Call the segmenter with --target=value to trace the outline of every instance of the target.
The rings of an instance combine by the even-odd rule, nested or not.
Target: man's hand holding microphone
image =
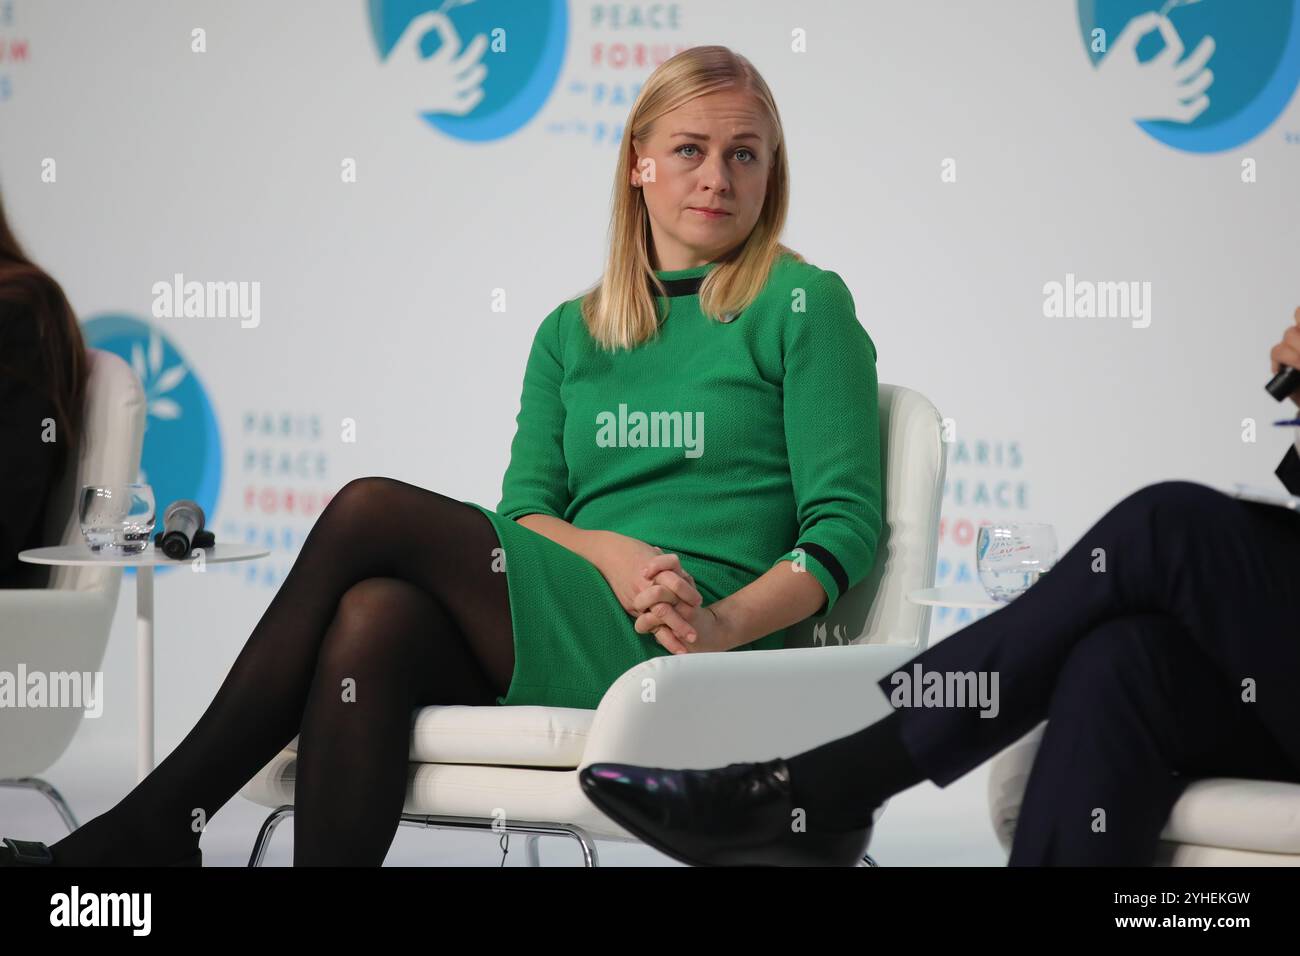
[[[1271,350],[1270,355],[1274,377],[1265,388],[1279,401],[1289,396],[1300,408],[1300,306],[1294,313],[1295,324],[1284,332],[1282,340]]]

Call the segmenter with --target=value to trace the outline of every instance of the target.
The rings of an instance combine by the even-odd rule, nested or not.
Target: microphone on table
[[[169,558],[180,559],[188,555],[192,547],[204,548],[213,546],[214,538],[212,532],[204,530],[205,515],[202,508],[194,500],[182,499],[171,503],[164,512],[164,531],[155,535],[155,543]]]
[[[1300,370],[1282,364],[1277,374],[1266,384],[1266,389],[1278,402],[1282,401],[1300,388]]]

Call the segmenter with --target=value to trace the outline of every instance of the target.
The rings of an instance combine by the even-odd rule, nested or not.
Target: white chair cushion
[[[1160,839],[1172,843],[1276,854],[1300,854],[1300,784],[1252,779],[1206,778],[1192,781],[1174,806]],[[1003,848],[1009,852],[1030,771],[1046,724],[1042,724],[997,756],[991,765],[988,790],[990,812],[994,828]]]
[[[465,817],[519,823],[562,823],[582,829],[593,839],[638,843],[632,835],[604,815],[581,790],[576,769],[551,770],[464,765],[412,764],[408,768],[407,792],[403,806],[403,813],[449,817]],[[244,798],[260,806],[271,808],[294,804],[297,754],[284,750],[263,767],[239,792]]]
[[[1173,809],[1162,836],[1165,841],[1273,853],[1300,854],[1300,784],[1267,780],[1228,778],[1206,778],[1191,782]]]
[[[579,767],[596,710],[540,706],[487,706],[447,705],[424,707],[416,713],[412,728],[410,760],[418,763],[473,764],[571,769]],[[285,748],[296,753],[298,740],[296,736]]]

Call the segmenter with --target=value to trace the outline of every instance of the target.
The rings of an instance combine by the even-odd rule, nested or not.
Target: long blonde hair
[[[663,296],[667,292],[652,270],[649,249],[651,238],[649,216],[642,190],[629,182],[635,159],[632,140],[647,142],[658,119],[695,97],[732,89],[748,92],[767,116],[776,139],[762,212],[748,237],[710,270],[700,288],[700,312],[713,320],[743,311],[761,291],[775,262],[785,254],[803,262],[802,256],[780,243],[789,204],[789,173],[783,129],[775,102],[768,85],[748,60],[723,45],[689,47],[662,63],[649,77],[633,105],[624,128],[615,174],[607,265],[600,281],[582,296],[582,317],[593,339],[608,351],[636,346],[658,334],[660,318],[651,285]]]

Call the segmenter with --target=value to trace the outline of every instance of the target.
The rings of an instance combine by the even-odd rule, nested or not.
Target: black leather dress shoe
[[[5,837],[0,843],[0,867],[56,867],[52,850],[44,843],[37,841],[23,841]],[[165,866],[172,867],[202,867],[202,858],[201,849],[196,848],[193,853]]]
[[[21,867],[54,866],[53,856],[47,844],[36,841],[23,841],[5,837],[0,846],[0,866]]]
[[[783,758],[757,763],[736,763],[710,770],[679,770],[614,763],[594,763],[580,770],[579,783],[590,800],[613,820],[655,848],[681,862],[697,866],[854,866],[863,859],[870,841],[872,827],[842,831],[818,832],[798,828],[792,800],[789,771]]]

